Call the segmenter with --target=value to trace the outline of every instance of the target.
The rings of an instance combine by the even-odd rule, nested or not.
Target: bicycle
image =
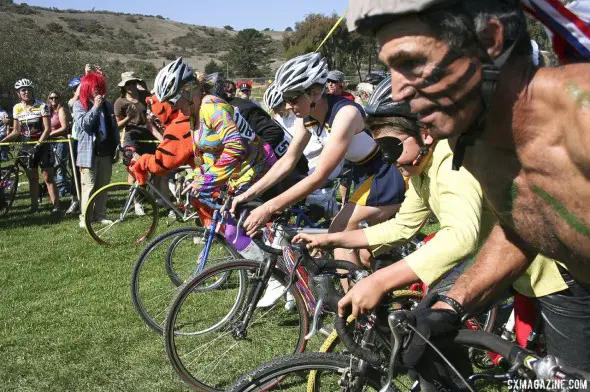
[[[14,161],[12,164],[2,167],[2,162],[0,162],[0,216],[5,216],[11,208],[16,196],[18,189],[20,174],[20,172],[26,173],[26,168],[30,166],[34,157],[34,153],[30,150],[21,150],[15,154]]]
[[[189,195],[182,195],[186,178],[182,171],[188,169],[187,165],[176,170],[174,193],[175,203],[169,201],[151,182],[151,178],[142,186],[136,180],[133,185],[126,182],[118,182],[109,184],[99,189],[92,194],[85,209],[85,220],[87,232],[98,243],[102,245],[123,244],[131,242],[137,245],[149,238],[154,233],[159,221],[159,208],[155,198],[151,194],[155,194],[174,214],[179,221],[184,222],[198,219],[197,212],[191,212],[189,200]],[[96,204],[101,205],[103,202],[106,207],[105,218],[111,222],[104,224],[94,221],[94,211]],[[127,171],[132,174],[128,166]]]
[[[306,353],[291,355],[275,359],[242,376],[228,391],[233,392],[256,391],[265,391],[272,387],[293,391],[316,391],[323,390],[358,391],[370,388],[376,391],[419,391],[419,385],[416,381],[408,387],[394,383],[400,368],[398,362],[402,347],[408,335],[413,331],[415,339],[421,338],[432,344],[414,328],[406,311],[394,311],[387,316],[387,328],[391,338],[384,341],[390,348],[387,363],[374,349],[371,342],[379,331],[374,315],[366,319],[369,329],[364,332],[361,344],[357,343],[350,332],[346,330],[344,319],[339,319],[337,324],[340,335],[350,352],[350,356],[328,353]],[[506,372],[502,374],[477,373],[465,378],[443,357],[449,366],[459,377],[468,390],[473,391],[479,381],[486,380],[512,385],[539,385],[564,386],[560,390],[582,390],[588,387],[589,373],[563,366],[557,358],[550,356],[540,357],[529,351],[496,335],[481,331],[461,330],[452,338],[454,344],[498,353],[506,359]],[[536,379],[546,381],[542,383],[529,382]],[[449,390],[448,386],[440,385],[441,390]]]
[[[304,246],[290,243],[293,235],[306,229],[285,228],[288,219],[280,218],[271,224],[269,241],[273,247],[256,238],[252,240],[265,252],[265,261],[239,260],[220,264],[207,269],[187,282],[180,288],[171,304],[164,327],[164,338],[167,356],[173,368],[187,384],[199,390],[216,391],[223,389],[248,367],[262,362],[284,352],[303,352],[307,342],[318,330],[319,323],[325,310],[324,304],[328,303],[328,309],[334,309],[335,303],[327,302],[336,290],[335,286],[343,278],[355,281],[366,275],[357,265],[344,261],[311,258]],[[269,308],[261,309],[256,306],[267,288],[271,276],[284,286],[283,294],[291,294],[295,305],[294,310],[286,310],[283,305],[285,297],[281,295]],[[215,290],[203,291],[197,289],[202,285],[217,281],[219,276],[228,277],[223,285]],[[308,275],[307,283],[311,293],[307,293],[297,285],[306,277],[302,274]],[[312,329],[308,331],[308,309],[313,315]],[[242,207],[245,211],[254,206],[248,203]],[[248,365],[243,364],[244,357],[251,361]],[[223,363],[223,372],[215,371]],[[246,217],[242,213],[240,223]],[[336,269],[346,270],[339,274]]]
[[[235,249],[218,230],[224,221],[221,211],[231,199],[227,197],[224,204],[222,195],[213,203],[201,200],[214,210],[211,223],[207,228],[199,227],[181,227],[168,232],[161,235],[148,244],[139,257],[133,269],[130,284],[132,301],[139,315],[148,326],[161,335],[164,322],[164,315],[177,288],[190,278],[201,273],[206,265],[216,264],[220,262],[242,258]],[[224,282],[223,276],[219,281],[207,287],[211,290]],[[149,258],[154,257],[157,263],[148,263]]]
[[[208,228],[194,227],[188,227],[178,228],[163,234],[156,238],[148,244],[139,257],[133,269],[130,286],[132,300],[137,311],[146,324],[157,333],[161,334],[164,323],[165,314],[178,287],[190,278],[199,274],[206,265],[242,258],[231,243],[232,239],[226,239],[220,232],[219,227],[225,222],[219,211],[224,203],[222,195],[212,207],[214,211],[213,220]],[[297,205],[288,209],[282,218],[284,222],[294,222],[294,227],[305,227],[309,230],[316,229],[320,232],[328,232],[324,228],[325,222],[316,223],[309,215],[310,211],[309,207],[304,205]],[[312,303],[313,299],[309,298],[308,302]],[[225,203],[230,200],[226,198]]]

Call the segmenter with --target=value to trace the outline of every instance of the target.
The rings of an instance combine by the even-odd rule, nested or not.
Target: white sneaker
[[[172,219],[176,219],[177,215],[176,214],[173,210],[169,210],[168,214],[168,218]]]
[[[78,212],[79,210],[79,202],[77,201],[73,201],[70,206],[67,210],[65,214],[68,215],[70,215]]]
[[[296,308],[296,304],[294,298],[294,296],[289,292],[287,292],[286,297],[286,302],[284,306],[285,309],[289,311],[295,310]]]
[[[80,220],[79,223],[79,227],[83,229],[87,228],[86,227],[85,221],[84,220]]]
[[[272,277],[269,280],[268,285],[265,292],[263,296],[259,301],[256,308],[266,308],[272,306],[281,296],[285,288],[282,284]]]
[[[108,219],[100,219],[102,220],[98,220],[97,223],[104,225],[109,225],[113,223],[113,221]]]
[[[146,215],[144,209],[142,205],[138,203],[135,203],[134,210],[136,215],[139,216],[144,216]]]

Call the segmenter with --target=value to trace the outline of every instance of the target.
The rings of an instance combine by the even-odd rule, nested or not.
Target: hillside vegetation
[[[229,52],[231,40],[239,33],[230,28],[218,28],[186,24],[165,19],[161,16],[135,15],[102,11],[85,12],[34,7],[23,4],[15,4],[7,0],[0,0],[0,54],[0,70],[0,104],[7,105],[12,99],[12,86],[15,80],[25,77],[32,78],[38,87],[39,96],[44,97],[51,89],[64,90],[69,79],[81,73],[85,63],[102,64],[107,74],[111,95],[117,93],[115,87],[121,72],[132,69],[151,80],[159,67],[179,56],[184,56],[196,70],[204,70],[206,64],[212,59],[222,63],[223,56]],[[282,32],[262,31],[271,38],[273,52],[270,59],[276,65],[283,57]],[[55,85],[55,81],[59,81],[64,85]]]

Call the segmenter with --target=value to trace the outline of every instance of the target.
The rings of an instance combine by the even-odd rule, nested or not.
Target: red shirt
[[[346,98],[354,102],[355,101],[355,97],[351,93],[344,91],[338,96],[340,96]]]

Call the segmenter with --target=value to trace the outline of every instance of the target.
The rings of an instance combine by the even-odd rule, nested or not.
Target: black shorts
[[[29,168],[36,168],[40,167],[44,169],[47,168],[53,168],[55,161],[53,151],[49,143],[46,143],[39,145],[31,163]],[[29,151],[32,147],[23,148],[22,152],[23,151]]]
[[[148,130],[138,129],[133,129],[125,132],[123,147],[133,147],[137,154],[141,155],[146,154],[155,154],[156,148],[158,144],[153,142],[158,140]]]

